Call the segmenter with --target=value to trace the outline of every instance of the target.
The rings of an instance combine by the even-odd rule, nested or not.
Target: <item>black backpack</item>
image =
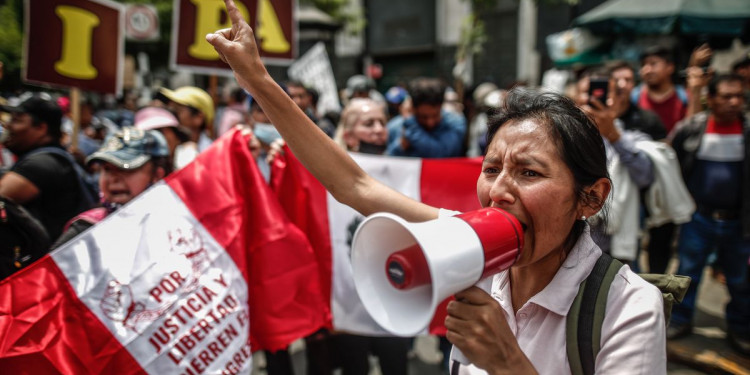
[[[27,266],[42,257],[49,251],[51,243],[48,235],[42,224],[20,205],[7,198],[0,196],[0,240],[0,276],[0,281],[22,268]]]

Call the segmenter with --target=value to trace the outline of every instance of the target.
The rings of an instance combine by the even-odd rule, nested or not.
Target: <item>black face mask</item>
[[[359,145],[358,152],[362,153],[371,154],[376,154],[380,155],[384,153],[386,149],[386,145],[385,144],[381,145],[377,145],[370,143],[362,141],[360,141]]]

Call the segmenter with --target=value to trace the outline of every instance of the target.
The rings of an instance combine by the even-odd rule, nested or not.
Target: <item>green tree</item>
[[[17,89],[20,85],[20,74],[22,63],[22,45],[23,41],[22,24],[23,15],[22,11],[23,7],[22,0],[7,0],[4,4],[0,5],[0,43],[0,60],[3,64],[3,78],[0,82],[0,92],[11,91]]]

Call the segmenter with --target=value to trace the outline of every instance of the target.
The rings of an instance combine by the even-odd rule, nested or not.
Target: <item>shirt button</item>
[[[525,319],[527,316],[527,314],[525,313],[520,313],[519,316],[520,318]]]

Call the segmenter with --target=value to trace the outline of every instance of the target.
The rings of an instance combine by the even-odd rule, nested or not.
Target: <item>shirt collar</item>
[[[531,298],[527,303],[532,303],[564,317],[569,310],[582,282],[587,278],[600,255],[601,251],[591,238],[588,224],[583,232],[550,283],[540,292]],[[494,276],[492,286],[492,296],[500,301],[501,305],[511,308],[512,312],[508,275],[509,271],[505,271]]]

